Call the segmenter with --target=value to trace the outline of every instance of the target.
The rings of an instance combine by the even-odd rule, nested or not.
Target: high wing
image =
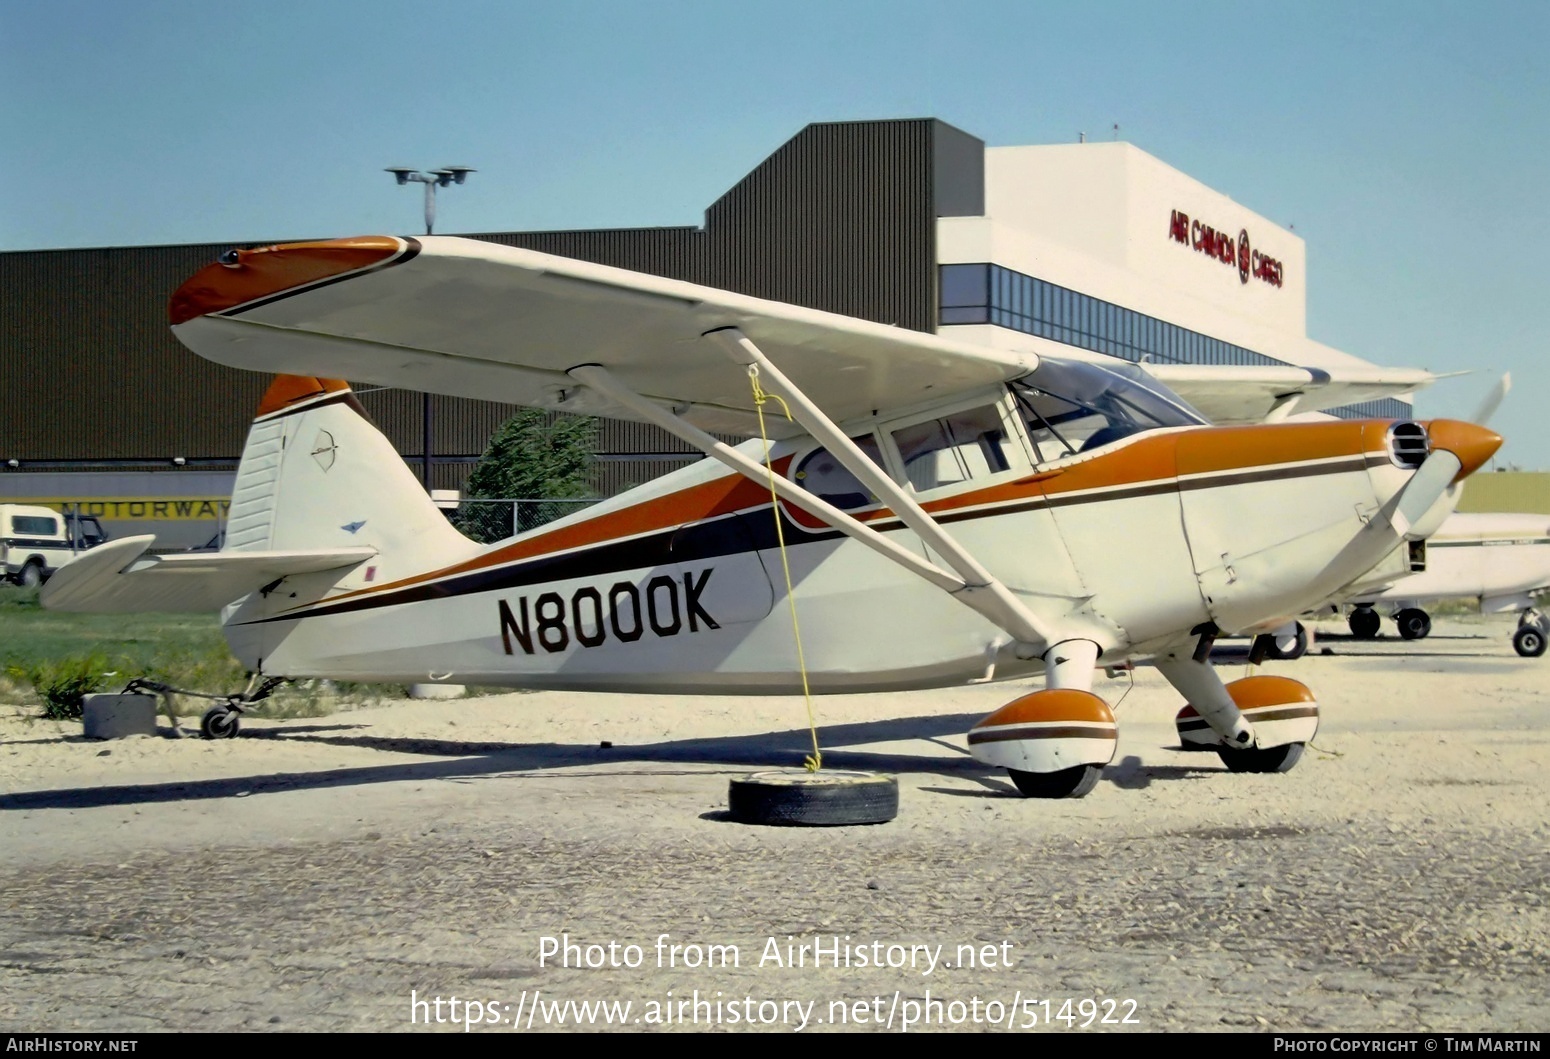
[[[1375,367],[1311,368],[1291,366],[1226,366],[1147,363],[1143,367],[1216,424],[1243,424],[1281,420],[1293,415],[1409,393],[1434,383],[1439,376],[1425,370]]]
[[[377,555],[375,548],[144,555],[156,538],[145,535],[120,539],[99,546],[59,570],[44,584],[39,601],[48,609],[101,613],[168,612],[212,612],[284,576],[352,567]]]
[[[281,374],[326,375],[399,387],[626,418],[642,417],[576,382],[567,372],[580,365],[599,363],[625,384],[705,430],[749,434],[759,429],[749,378],[701,336],[734,326],[767,353],[797,387],[821,397],[827,414],[837,422],[944,399],[953,394],[1025,375],[1038,366],[1036,355],[1000,351],[904,329],[616,268],[461,237],[361,238],[229,252],[183,285],[172,299],[171,315],[177,337],[203,357],[232,366]],[[771,436],[798,435],[802,427],[766,417]]]

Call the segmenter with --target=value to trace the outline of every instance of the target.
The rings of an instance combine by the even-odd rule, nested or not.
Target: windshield
[[[1175,394],[1134,364],[1103,365],[1043,358],[1034,376],[1011,384],[1041,462],[1091,450],[1147,430],[1190,425],[1205,425],[1208,421]]]

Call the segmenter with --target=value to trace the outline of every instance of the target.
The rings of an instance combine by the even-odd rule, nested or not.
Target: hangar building
[[[1328,366],[1363,363],[1306,335],[1306,255],[1303,239],[1131,145],[1122,142],[988,148],[981,140],[937,119],[817,123],[804,128],[710,206],[700,227],[481,233],[472,237],[622,267],[996,346],[1157,362]],[[263,377],[203,361],[172,338],[165,309],[170,292],[230,244],[199,244],[0,253],[0,373],[11,413],[0,426],[0,502],[78,503],[116,532],[157,531],[170,546],[200,544],[222,512]],[[511,406],[436,396],[427,432],[421,394],[377,389],[361,399],[407,460],[424,466],[430,486],[456,489]],[[654,426],[608,420],[601,431],[597,487],[611,494],[699,456]],[[1350,415],[1409,416],[1407,402],[1384,399],[1340,411]]]

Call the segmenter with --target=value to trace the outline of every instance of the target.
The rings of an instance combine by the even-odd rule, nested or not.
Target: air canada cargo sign
[[[1169,236],[1172,240],[1237,269],[1241,284],[1247,284],[1251,277],[1278,288],[1283,285],[1284,267],[1281,261],[1252,248],[1247,230],[1241,229],[1236,239],[1175,209],[1170,218]]]

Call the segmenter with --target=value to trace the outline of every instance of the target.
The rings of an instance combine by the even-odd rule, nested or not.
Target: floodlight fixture
[[[412,182],[420,183],[425,186],[425,213],[426,235],[432,235],[435,217],[435,191],[437,187],[446,187],[454,183],[461,184],[465,182],[467,174],[477,170],[464,166],[449,166],[423,173],[407,167],[387,167],[385,171],[393,173],[399,186]]]

